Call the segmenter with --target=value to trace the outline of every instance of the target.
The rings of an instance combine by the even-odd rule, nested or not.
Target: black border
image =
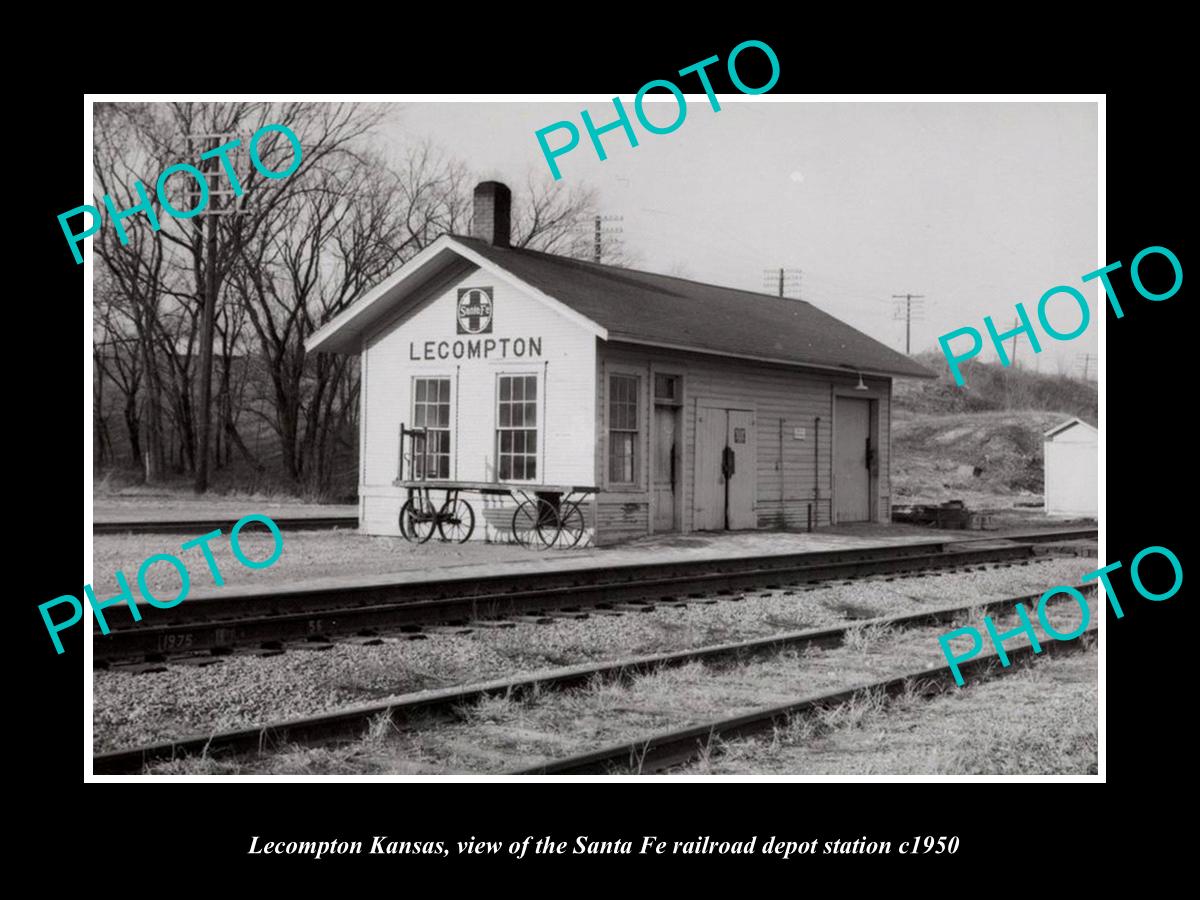
[[[12,363],[25,355],[10,349],[10,466],[39,476],[16,479],[20,553],[12,563],[31,638],[19,692],[31,741],[22,741],[40,795],[29,827],[82,828],[88,861],[112,873],[113,849],[132,836],[154,842],[154,853],[264,877],[295,871],[311,886],[364,869],[345,857],[311,863],[288,857],[248,857],[249,836],[366,839],[381,833],[418,840],[503,839],[536,835],[687,839],[701,833],[738,840],[753,834],[899,838],[911,834],[959,834],[964,844],[956,857],[851,857],[854,875],[894,868],[915,874],[969,873],[970,883],[1023,867],[1039,845],[1073,866],[1110,831],[1096,786],[963,783],[930,784],[570,785],[428,784],[280,785],[192,790],[180,798],[174,785],[147,788],[81,784],[82,643],[78,629],[67,637],[64,658],[48,647],[36,603],[79,588],[68,545],[69,510],[78,502],[78,371],[74,368],[80,331],[64,327],[79,302],[82,271],[64,251],[55,215],[78,204],[82,94],[65,87],[22,113],[38,131],[37,178],[22,180],[33,239],[10,244],[10,266],[21,269],[13,332],[46,351],[22,364],[36,369],[36,389],[27,390]],[[643,83],[754,37],[775,48],[783,71],[774,91],[1096,91],[1114,79],[1085,71],[1086,55],[1104,52],[1076,33],[1066,48],[1052,31],[1020,47],[957,42],[904,56],[886,34],[866,46],[850,32],[826,36],[786,24],[692,35],[631,27],[620,35],[583,35],[577,27],[554,40],[451,35],[457,43],[503,51],[490,54],[406,40],[388,55],[346,52],[341,83],[294,84],[288,90],[464,91],[633,93]],[[1186,292],[1158,304],[1134,296],[1126,271],[1114,278],[1127,314],[1119,321],[1107,313],[1107,376],[1108,560],[1128,560],[1147,544],[1170,546],[1188,569],[1183,524],[1189,453]],[[1135,598],[1124,572],[1113,579],[1127,615],[1107,620],[1107,780],[1125,790],[1170,775],[1186,766],[1179,735],[1188,707],[1180,703],[1186,655],[1164,638],[1185,633],[1183,592],[1158,605]],[[1166,84],[1108,94],[1107,259],[1128,262],[1143,246],[1167,245],[1187,268],[1183,231],[1186,141],[1176,137],[1181,103]],[[610,872],[623,878],[634,867],[700,875],[769,866],[772,872],[845,869],[846,858],[809,858],[785,863],[760,857],[570,857],[488,861],[487,869]],[[391,873],[477,871],[463,859],[362,858]],[[1011,83],[1013,68],[1038,62],[1062,64],[1045,83]],[[247,91],[253,79],[240,67],[228,77],[205,78],[204,90]],[[160,83],[139,81],[138,90],[187,91],[198,89],[191,77]],[[844,40],[844,53],[820,47],[823,40]]]

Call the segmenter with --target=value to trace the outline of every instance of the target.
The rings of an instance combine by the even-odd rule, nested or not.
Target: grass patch
[[[869,625],[847,628],[842,646],[851,651],[866,653],[874,650],[879,644],[892,636],[892,630],[886,623],[877,623]]]

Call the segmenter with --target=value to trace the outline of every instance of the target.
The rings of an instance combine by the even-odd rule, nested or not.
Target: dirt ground
[[[898,408],[893,419],[892,454],[893,504],[940,503],[949,500],[962,500],[970,509],[979,511],[1006,510],[1041,515],[1043,480],[1043,431],[1070,418],[1061,413],[1032,410],[1009,411],[963,412],[952,415],[925,415]]]

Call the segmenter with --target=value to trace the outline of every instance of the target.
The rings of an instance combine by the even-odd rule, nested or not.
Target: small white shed
[[[1098,430],[1077,417],[1044,432],[1044,493],[1046,514],[1057,515],[1097,516],[1098,510]]]

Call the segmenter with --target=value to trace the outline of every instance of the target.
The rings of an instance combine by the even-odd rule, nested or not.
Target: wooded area
[[[211,437],[207,450],[209,468],[224,473],[224,486],[281,489],[312,498],[344,497],[356,485],[358,372],[356,358],[304,352],[305,338],[443,233],[469,233],[475,175],[451,153],[413,135],[384,141],[379,132],[395,115],[387,104],[235,103],[150,104],[96,103],[94,117],[95,198],[110,194],[118,210],[137,205],[135,180],[151,186],[163,170],[227,140],[244,139],[230,156],[246,194],[223,214],[182,219],[163,214],[150,193],[162,227],[155,232],[142,214],[124,220],[129,243],[122,246],[113,227],[102,228],[94,237],[94,463],[98,472],[134,474],[148,484],[178,480],[196,472],[204,439],[201,387],[204,300],[210,274],[214,280]],[[587,187],[560,185],[531,174],[514,197],[513,245],[590,259],[596,196]],[[266,180],[249,164],[245,136],[271,122],[288,126],[304,147],[300,168],[284,180]],[[285,169],[292,158],[289,142],[267,139],[259,145],[262,161],[271,171]],[[190,179],[182,173],[168,180],[168,190],[181,191]],[[214,227],[216,246],[210,271],[206,240]],[[226,177],[214,157],[210,188]],[[194,207],[180,192],[179,209]]]

